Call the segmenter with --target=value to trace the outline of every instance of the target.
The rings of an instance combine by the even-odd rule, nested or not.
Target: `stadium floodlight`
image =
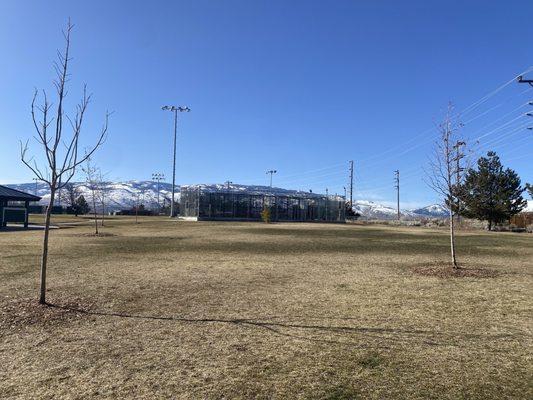
[[[272,180],[273,174],[277,173],[277,170],[270,170],[265,172],[267,173],[265,174],[270,174],[270,187],[272,187]]]
[[[174,131],[173,154],[173,166],[172,189],[172,196],[170,214],[171,218],[175,216],[175,209],[174,205],[175,201],[175,184],[176,162],[176,153],[177,131],[177,116],[178,112],[191,112],[190,108],[186,106],[185,107],[179,106],[178,107],[171,105],[166,105],[161,107],[161,109],[166,111],[170,111],[174,113]]]

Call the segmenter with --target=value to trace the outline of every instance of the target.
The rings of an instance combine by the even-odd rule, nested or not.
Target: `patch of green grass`
[[[358,364],[364,368],[368,368],[370,369],[377,368],[383,361],[382,357],[377,353],[373,352],[371,352],[359,360]]]

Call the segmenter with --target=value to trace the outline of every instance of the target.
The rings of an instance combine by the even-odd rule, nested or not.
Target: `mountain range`
[[[158,185],[159,187],[159,204],[170,204],[171,192],[172,188],[170,183],[149,181],[126,181],[122,182],[105,182],[107,206],[111,211],[131,207],[138,203],[143,204],[148,208],[155,208],[158,203]],[[229,191],[241,193],[286,195],[297,196],[323,196],[319,194],[266,186],[230,184],[200,184],[191,186],[206,191]],[[397,217],[397,209],[368,200],[354,200],[353,209],[363,217],[370,219],[393,219]],[[447,210],[439,204],[434,204],[415,209],[401,209],[401,216],[406,219],[427,218],[441,218],[447,216]],[[41,203],[46,204],[50,194],[45,183],[38,182],[6,185],[12,188],[37,195],[42,197]],[[91,192],[87,184],[83,182],[73,183],[79,194],[83,194],[88,202],[91,198]],[[179,201],[180,186],[176,186],[176,196]],[[63,193],[62,198],[67,194]]]

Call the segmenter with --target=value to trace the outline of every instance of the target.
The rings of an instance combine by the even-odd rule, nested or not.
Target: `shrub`
[[[261,213],[261,217],[264,223],[269,223],[271,222],[271,212],[269,207],[265,206]]]

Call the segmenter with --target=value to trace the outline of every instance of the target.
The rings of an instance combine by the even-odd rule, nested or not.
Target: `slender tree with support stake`
[[[458,136],[458,132],[462,124],[455,119],[453,115],[453,106],[450,102],[444,120],[439,126],[440,137],[435,143],[433,156],[430,161],[430,168],[427,174],[427,183],[436,193],[442,197],[443,205],[448,209],[449,215],[449,226],[450,242],[451,264],[454,269],[459,268],[456,258],[454,217],[456,205],[458,201],[458,191],[464,178],[464,169],[462,165],[464,157],[460,150],[463,143]]]
[[[37,105],[38,92],[35,91],[31,105],[31,113],[35,129],[37,133],[36,140],[44,155],[46,161],[44,166],[39,166],[34,157],[28,156],[28,140],[25,144],[21,143],[21,160],[35,175],[39,180],[47,184],[50,192],[50,196],[46,210],[40,273],[40,292],[39,303],[46,304],[46,279],[50,224],[51,214],[57,191],[69,183],[75,174],[78,167],[88,159],[103,143],[107,134],[109,113],[106,113],[103,126],[97,136],[95,144],[86,150],[85,154],[80,157],[80,136],[85,114],[91,98],[84,85],[81,102],[77,106],[74,118],[69,117],[63,108],[65,98],[67,94],[66,85],[69,78],[70,42],[73,26],[69,21],[66,29],[63,33],[65,41],[65,49],[63,53],[58,52],[58,60],[54,65],[56,76],[54,83],[57,93],[56,109],[52,118],[52,105],[49,101],[46,92],[43,90],[43,100],[41,105]],[[72,131],[70,135],[65,133],[65,121],[69,124]]]
[[[86,164],[82,169],[82,170],[85,175],[86,179],[86,185],[89,190],[91,194],[92,210],[94,221],[95,235],[99,235],[98,226],[98,214],[97,207],[99,196],[100,181],[99,180],[99,170],[91,164],[91,159],[87,157]]]

